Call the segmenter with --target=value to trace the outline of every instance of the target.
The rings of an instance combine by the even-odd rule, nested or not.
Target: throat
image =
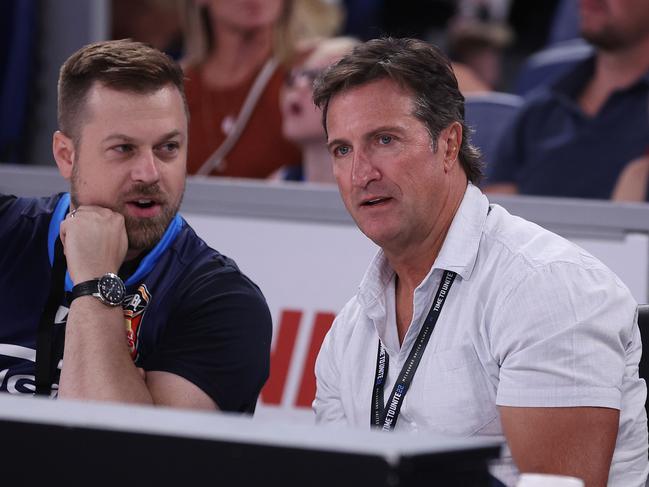
[[[403,343],[403,341],[412,321],[414,289],[408,289],[396,275],[395,291],[396,295],[396,315],[397,333],[400,347]]]

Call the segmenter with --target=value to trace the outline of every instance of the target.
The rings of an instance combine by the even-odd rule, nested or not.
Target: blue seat
[[[526,95],[536,88],[550,84],[574,65],[585,59],[593,54],[594,48],[582,39],[577,39],[564,42],[542,50],[529,57],[523,64],[515,81],[514,92],[522,96]]]
[[[579,27],[579,13],[577,0],[560,0],[555,10],[548,34],[547,46],[550,46],[567,41],[580,38]]]
[[[488,178],[496,147],[500,138],[523,103],[522,97],[506,93],[494,92],[483,93],[467,95],[465,101],[465,120],[467,124],[473,131],[471,138],[472,143],[480,149],[483,155],[482,159],[485,164],[485,173]]]

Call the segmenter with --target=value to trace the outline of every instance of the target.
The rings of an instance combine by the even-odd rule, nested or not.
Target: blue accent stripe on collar
[[[136,283],[147,275],[152,270],[160,256],[164,253],[174,241],[185,223],[177,213],[168,226],[160,241],[156,245],[142,260],[135,272],[125,281],[125,285],[129,286]],[[64,193],[58,202],[52,216],[48,231],[48,254],[51,267],[54,261],[54,252],[55,244],[60,232],[60,225],[65,217],[70,205],[70,197],[69,193]],[[65,289],[68,293],[72,290],[73,284],[66,270],[65,283]]]
[[[60,225],[67,213],[70,203],[70,197],[69,193],[64,193],[57,203],[51,219],[48,231],[48,253],[50,265],[53,266],[54,258],[54,249],[56,240],[59,236],[60,230]]]
[[[165,252],[174,241],[182,228],[184,223],[180,215],[176,214],[168,226],[167,229],[160,240],[152,250],[143,258],[135,272],[125,281],[125,285],[128,286],[136,283],[147,275],[152,270],[160,256]]]

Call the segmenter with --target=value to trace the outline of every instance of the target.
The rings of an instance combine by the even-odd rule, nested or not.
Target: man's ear
[[[442,133],[442,135],[446,141],[446,151],[444,155],[444,167],[448,172],[457,162],[463,135],[462,126],[459,122],[455,121],[448,126]]]
[[[53,155],[57,164],[60,173],[66,180],[70,180],[72,174],[72,170],[75,158],[75,147],[72,139],[67,136],[60,131],[56,131],[53,135],[53,140],[52,145]]]

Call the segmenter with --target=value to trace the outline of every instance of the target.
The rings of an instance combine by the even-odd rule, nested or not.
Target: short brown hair
[[[169,56],[143,43],[122,39],[95,43],[83,47],[69,57],[61,68],[58,83],[58,121],[59,129],[78,143],[80,136],[81,117],[86,101],[87,94],[95,82],[116,90],[145,94],[154,92],[172,83],[180,92],[187,113],[182,70]]]
[[[477,184],[482,176],[482,164],[479,151],[470,144],[468,128],[464,120],[464,98],[460,91],[449,60],[438,48],[420,40],[404,38],[383,38],[368,41],[354,48],[352,52],[330,67],[316,80],[313,98],[316,105],[322,109],[325,132],[328,106],[332,98],[342,91],[384,78],[390,78],[413,94],[414,116],[423,122],[429,131],[433,144],[433,148],[437,151],[437,140],[442,130],[457,120],[462,126],[463,134],[459,155],[460,162],[469,180]]]

